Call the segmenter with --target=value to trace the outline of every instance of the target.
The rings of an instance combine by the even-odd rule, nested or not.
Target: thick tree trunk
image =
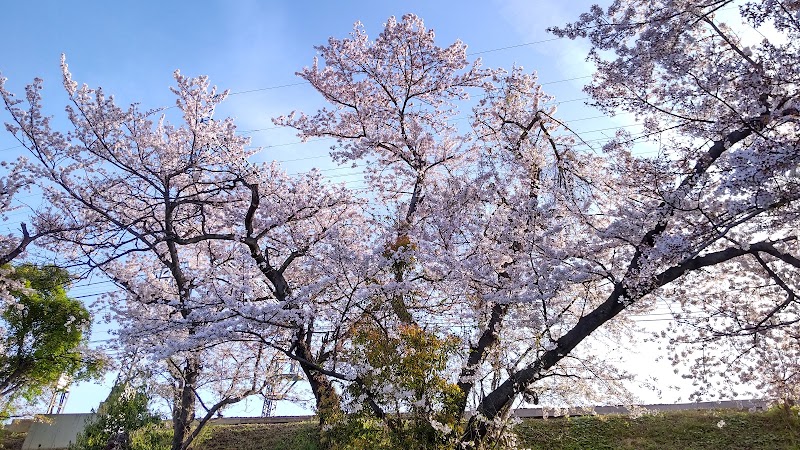
[[[179,402],[175,407],[176,410],[173,419],[173,437],[171,450],[184,450],[184,441],[186,443],[191,431],[191,425],[194,420],[196,402],[195,391],[200,370],[199,363],[196,358],[192,357],[187,361],[183,371],[183,384],[179,394]]]
[[[30,369],[30,364],[26,362],[18,362],[16,367],[11,374],[4,375],[3,379],[0,382],[0,398],[10,394],[19,387],[17,383],[24,373]]]
[[[339,395],[328,377],[312,369],[307,371],[305,367],[303,369],[308,379],[315,397],[317,411],[319,418],[320,425],[324,425],[331,424],[341,413],[341,399]]]
[[[615,316],[625,308],[625,304],[621,301],[627,292],[618,284],[608,299],[594,310],[580,319],[574,327],[557,341],[555,348],[546,352],[530,366],[516,373],[483,399],[478,406],[476,413],[469,421],[462,442],[482,442],[491,430],[489,425],[495,418],[508,411],[517,395],[523,390],[539,379],[542,373],[551,368],[574,349],[577,345],[603,324]]]
[[[495,347],[499,339],[499,331],[506,313],[508,310],[508,305],[494,304],[492,308],[490,318],[476,345],[471,347],[467,360],[460,373],[458,382],[458,386],[462,393],[462,397],[459,404],[459,411],[463,416],[468,402],[468,397],[472,391],[475,383],[474,377],[480,364],[491,349]]]
[[[341,399],[328,376],[318,371],[314,365],[308,363],[307,361],[313,362],[315,359],[307,343],[304,341],[296,344],[296,354],[300,359],[299,363],[310,385],[315,398],[317,412],[321,426],[331,424],[341,413]]]
[[[320,372],[315,366],[315,359],[310,350],[309,344],[303,338],[304,333],[299,332],[297,336],[299,342],[296,342],[295,350],[295,354],[299,359],[299,363],[311,387],[315,400],[315,404],[320,426],[319,436],[322,447],[326,449],[329,445],[326,430],[327,426],[333,424],[342,417],[341,398],[328,376]]]

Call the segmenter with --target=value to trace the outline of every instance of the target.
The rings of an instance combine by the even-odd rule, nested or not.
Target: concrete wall
[[[82,414],[65,414],[41,415],[42,419],[36,421],[32,423],[22,447],[22,450],[43,450],[66,449],[70,443],[74,442],[78,433],[82,431],[87,420],[94,415],[90,413],[84,413]]]

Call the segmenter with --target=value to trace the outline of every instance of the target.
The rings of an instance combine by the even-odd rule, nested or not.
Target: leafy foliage
[[[376,325],[360,324],[354,332],[353,349],[350,356],[354,362],[359,362],[370,370],[358,382],[349,387],[351,412],[342,423],[335,425],[327,434],[332,448],[339,449],[373,448],[442,449],[451,447],[459,434],[460,408],[462,393],[458,386],[447,379],[448,362],[458,348],[459,340],[453,337],[441,338],[415,325],[401,325],[391,334]],[[376,411],[380,411],[380,417],[376,417]]]
[[[20,285],[10,292],[15,299],[2,313],[3,336],[0,345],[0,398],[7,402],[15,398],[24,398],[30,401],[48,387],[56,382],[62,374],[74,379],[87,379],[99,374],[103,367],[103,359],[87,350],[86,344],[91,324],[91,316],[81,302],[67,296],[66,290],[70,282],[70,274],[63,269],[53,266],[38,267],[31,265],[20,265],[13,270],[12,276]]]
[[[145,433],[137,434],[133,440],[131,433],[150,425],[154,425],[160,423],[160,418],[149,411],[149,397],[143,389],[137,389],[125,384],[117,384],[112,389],[106,401],[101,404],[95,416],[89,419],[84,429],[78,436],[75,443],[70,446],[70,450],[104,450],[113,439],[121,445],[120,449],[131,450],[160,450],[169,448],[169,440],[165,446],[160,435],[156,433]]]

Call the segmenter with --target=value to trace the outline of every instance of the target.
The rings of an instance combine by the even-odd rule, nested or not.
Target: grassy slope
[[[198,445],[194,446],[196,450],[318,450],[318,428],[315,422],[299,422],[301,423],[216,426],[211,427]]]
[[[687,411],[644,416],[634,419],[618,415],[590,417],[562,418],[543,420],[526,420],[516,427],[521,448],[557,450],[598,449],[634,449],[673,450],[696,449],[700,450],[739,449],[757,450],[800,449],[800,417],[795,413],[772,411],[765,413],[726,411]],[[195,450],[317,450],[316,429],[314,423],[296,423],[281,425],[256,425],[215,427],[204,441]],[[726,423],[722,428],[717,426],[721,419]]]
[[[520,447],[533,450],[624,449],[682,450],[687,449],[707,450],[732,449],[764,450],[793,449],[800,450],[800,415],[778,410],[761,413],[726,411],[687,411],[644,416],[634,419],[618,415],[590,417],[562,418],[543,420],[527,420],[516,426]],[[222,426],[210,427],[199,442],[193,446],[195,450],[319,450],[315,422],[302,423]],[[21,440],[12,443],[6,440],[7,448],[21,448]],[[722,428],[716,426],[722,420],[726,423]]]
[[[24,433],[12,433],[0,432],[0,449],[7,450],[20,450],[24,442],[26,434]]]
[[[688,411],[644,416],[634,419],[618,415],[524,421],[516,427],[521,448],[562,450],[593,449],[634,449],[673,450],[696,449],[700,450],[737,449],[761,450],[800,449],[800,417],[796,414],[777,410],[764,413],[726,411]],[[281,425],[256,425],[215,427],[204,441],[195,450],[317,450],[316,429],[314,423],[296,423]],[[721,419],[726,423],[723,427],[717,427]]]
[[[565,450],[570,449],[650,449],[657,450],[710,449],[800,449],[800,417],[795,413],[787,413],[783,411],[772,411],[765,413],[753,413],[729,411],[686,411],[640,417],[636,419],[620,416],[583,417],[542,421],[525,421],[516,428],[522,446],[537,449]],[[724,427],[717,426],[723,419]]]

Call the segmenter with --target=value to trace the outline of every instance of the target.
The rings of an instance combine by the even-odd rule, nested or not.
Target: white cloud
[[[595,1],[580,0],[565,2],[532,2],[528,0],[507,0],[500,2],[500,13],[511,26],[512,30],[525,42],[539,41],[555,37],[545,31],[552,26],[560,26],[575,20],[583,12],[587,11]],[[545,61],[549,59],[552,63],[547,65],[555,68],[563,79],[572,78],[592,74],[594,67],[584,59],[589,49],[587,42],[562,39],[541,45],[534,46],[533,50],[541,54]],[[580,79],[572,83],[578,87],[584,84]]]

